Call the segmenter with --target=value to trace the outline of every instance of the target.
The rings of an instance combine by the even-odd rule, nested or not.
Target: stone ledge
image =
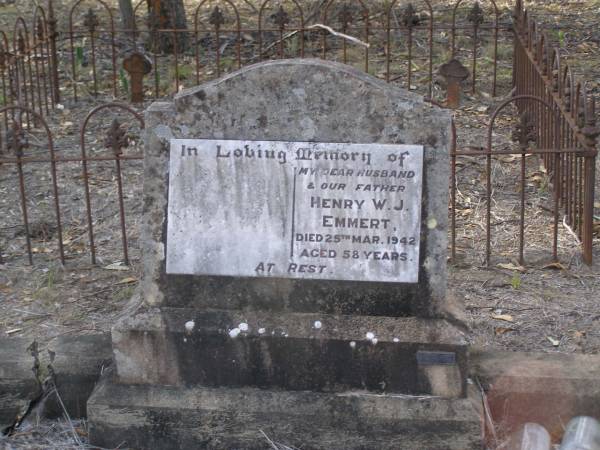
[[[446,397],[461,397],[466,394],[467,346],[462,332],[446,321],[409,318],[389,318],[358,316],[334,316],[318,314],[212,311],[202,312],[184,309],[166,308],[161,311],[143,313],[119,323],[113,330],[113,346],[119,382],[138,384],[189,385],[275,388],[329,392],[363,389],[374,392],[435,395]],[[248,331],[236,329],[240,323],[248,324]],[[185,324],[192,322],[193,330],[186,330]],[[367,339],[367,333],[372,333],[377,341]],[[233,328],[237,334],[234,339],[229,334]]]
[[[110,449],[120,444],[137,448],[159,448],[163,450],[184,448],[265,450],[269,445],[260,430],[275,441],[307,450],[313,449],[344,450],[375,448],[382,450],[412,450],[416,449],[441,450],[468,450],[481,448],[480,418],[469,399],[447,399],[393,395],[375,395],[362,392],[327,394],[302,391],[278,391],[243,388],[172,387],[144,385],[117,385],[107,377],[97,388],[88,403],[90,423],[90,443]]]

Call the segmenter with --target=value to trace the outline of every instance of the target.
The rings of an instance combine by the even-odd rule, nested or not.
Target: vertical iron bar
[[[118,196],[119,207],[120,217],[120,223],[122,236],[122,240],[124,260],[125,265],[129,265],[128,248],[127,237],[126,233],[125,212],[123,196],[122,179],[121,166],[120,155],[116,155],[115,163],[116,163],[117,178]]]
[[[94,30],[91,30],[90,33],[91,56],[92,62],[92,71],[94,91],[94,96],[98,97],[97,80],[96,64],[95,47],[95,34]]]
[[[175,68],[175,84],[176,90],[175,94],[179,93],[179,78],[178,55],[178,47],[177,34],[177,30],[173,30],[172,34],[173,42],[173,48]],[[219,73],[219,68],[217,64],[217,73]],[[217,45],[217,53],[218,51],[218,43]]]
[[[53,0],[48,0],[48,36],[50,49],[49,53],[50,57],[51,82],[53,95],[52,94],[53,105],[60,103],[60,94],[58,68],[58,60],[56,42],[58,35],[56,27],[57,23],[54,12],[53,4]]]

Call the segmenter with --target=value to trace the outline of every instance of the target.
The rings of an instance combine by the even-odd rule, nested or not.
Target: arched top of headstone
[[[217,87],[233,83],[246,84],[250,81],[258,85],[264,84],[266,88],[272,87],[273,82],[277,83],[282,75],[286,73],[300,77],[299,81],[309,82],[313,80],[334,84],[342,80],[348,81],[369,86],[374,90],[383,90],[394,93],[396,97],[418,102],[422,101],[422,97],[414,93],[388,83],[351,66],[332,61],[309,58],[303,59],[302,58],[271,60],[250,65],[222,77],[192,88],[183,91],[175,97],[177,101],[208,88]]]
[[[200,136],[230,139],[237,138],[242,134],[249,139],[295,140],[333,142],[427,143],[429,137],[421,135],[422,127],[430,117],[438,128],[441,122],[450,123],[448,114],[424,101],[419,95],[394,86],[347,65],[316,59],[292,59],[265,62],[249,66],[219,79],[181,92],[174,100],[179,123],[184,124]]]

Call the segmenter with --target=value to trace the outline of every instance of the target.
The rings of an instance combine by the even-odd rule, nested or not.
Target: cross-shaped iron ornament
[[[344,4],[341,8],[339,13],[338,18],[341,24],[344,31],[347,29],[348,25],[352,23],[353,21],[353,15],[352,10],[348,4]]]
[[[535,124],[531,115],[528,111],[525,111],[519,115],[519,122],[515,126],[515,128],[512,134],[512,141],[518,143],[521,150],[526,150],[530,142],[534,142],[537,136],[536,135]]]
[[[402,22],[405,27],[410,28],[414,26],[419,25],[420,21],[420,18],[415,9],[412,3],[408,3],[402,12]]]
[[[19,121],[15,120],[12,125],[11,129],[7,133],[7,145],[9,150],[12,150],[16,157],[21,158],[23,155],[23,150],[29,146],[29,143],[25,135],[25,133]]]
[[[484,13],[481,7],[480,6],[479,2],[476,1],[470,11],[467,17],[467,20],[472,23],[475,28],[476,28],[483,23],[484,19]]]
[[[89,8],[87,12],[84,17],[84,21],[83,24],[89,29],[90,33],[93,33],[99,24],[99,22],[96,14],[92,8]]]
[[[128,142],[125,130],[121,126],[120,122],[115,118],[113,120],[105,141],[105,147],[111,149],[116,156],[122,155],[123,151],[122,149],[128,147]]]
[[[290,22],[290,18],[288,14],[284,9],[282,5],[280,5],[278,10],[277,13],[273,14],[271,17],[272,21],[277,25],[278,25],[281,30],[283,30],[288,23]]]
[[[209,23],[214,26],[217,31],[224,23],[225,25],[225,18],[221,10],[218,6],[215,6],[209,17]]]

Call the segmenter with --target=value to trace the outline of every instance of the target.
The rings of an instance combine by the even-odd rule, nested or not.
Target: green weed
[[[522,283],[520,275],[515,273],[511,279],[511,287],[516,290],[520,288]]]

